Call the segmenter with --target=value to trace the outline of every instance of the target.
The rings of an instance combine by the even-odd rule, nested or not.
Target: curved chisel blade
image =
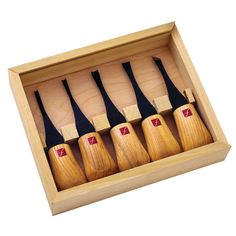
[[[158,68],[161,73],[166,85],[170,101],[173,108],[173,111],[177,109],[179,107],[188,103],[186,99],[180,92],[173,83],[168,75],[160,58],[154,57],[153,58]]]
[[[63,144],[64,142],[64,140],[62,136],[55,127],[52,122],[48,116],[46,112],[39,93],[38,91],[35,91],[34,94],[42,115],[43,117],[44,124],[45,130],[45,139],[47,148],[49,149],[59,144]]]
[[[87,118],[80,109],[76,102],[75,101],[73,97],[69,88],[69,86],[66,79],[65,78],[62,82],[70,100],[71,104],[74,114],[76,126],[76,128],[81,138],[83,135],[91,132],[95,132],[95,130],[93,126]]]
[[[144,119],[152,115],[157,114],[157,112],[155,108],[154,107],[145,96],[141,90],[135,78],[131,67],[130,62],[125,62],[127,63],[122,63],[122,65],[128,76],[130,80],[134,90],[136,97],[138,107],[143,119]]]
[[[91,73],[101,93],[106,107],[107,115],[111,127],[113,127],[121,123],[125,123],[126,121],[124,117],[120,112],[115,106],[111,100],[106,92],[101,80],[100,75],[98,70],[96,71],[94,71]]]

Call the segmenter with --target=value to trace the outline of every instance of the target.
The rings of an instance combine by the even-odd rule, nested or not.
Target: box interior
[[[91,72],[98,69],[107,92],[111,99],[120,111],[124,108],[130,105],[136,104],[135,95],[128,78],[120,63],[130,61],[137,81],[147,98],[152,102],[154,98],[168,94],[161,75],[153,61],[151,56],[156,56],[161,58],[170,77],[180,91],[190,87],[193,91],[197,102],[197,110],[199,101],[198,96],[189,82],[180,66],[176,61],[171,40],[171,33],[166,33],[160,35],[151,37],[117,47],[76,58],[46,67],[39,70],[34,70],[21,75],[22,84],[39,133],[44,135],[44,130],[43,121],[38,106],[34,97],[34,91],[39,90],[47,112],[58,131],[63,126],[74,123],[74,118],[72,109],[69,100],[61,82],[62,79],[67,78],[69,84],[73,95],[80,108],[90,120],[95,116],[105,113],[105,107],[99,91],[91,75]],[[163,116],[175,137],[179,140],[176,127],[172,115]],[[111,155],[115,160],[115,152],[109,134],[104,134],[103,139]],[[82,168],[83,166],[77,142],[75,141],[71,145],[75,155]],[[134,127],[142,143],[146,146],[140,124],[134,125]],[[199,112],[209,129],[212,131],[209,123],[205,116],[204,110],[200,107]]]

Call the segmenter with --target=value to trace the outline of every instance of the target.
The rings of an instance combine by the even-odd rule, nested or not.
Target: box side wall
[[[83,57],[106,50],[109,50],[123,45],[129,43],[135,42],[141,39],[148,38],[158,35],[169,33],[172,29],[174,25],[174,22],[170,22],[165,24],[133,33],[119,37],[109,40],[92,45],[77,49],[67,52],[46,58],[28,63],[11,68],[11,70],[17,72],[15,73],[21,74],[41,69],[49,66],[50,65],[55,65],[64,62],[69,61]]]
[[[169,42],[169,47],[175,60],[177,66],[180,72],[185,83],[188,87],[192,89],[195,98],[197,102],[198,108],[204,121],[209,129],[215,141],[222,141],[228,143],[222,129],[219,123],[211,105],[204,89],[187,51],[176,26],[175,26],[172,31]]]
[[[50,169],[44,150],[42,146],[41,142],[30,108],[26,98],[22,84],[20,78],[18,74],[9,70],[9,75],[10,83],[15,100],[25,129],[30,145],[39,174],[50,206],[57,192],[57,190]]]

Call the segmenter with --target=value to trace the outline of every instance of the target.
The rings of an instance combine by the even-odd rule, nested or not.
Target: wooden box
[[[218,121],[182,41],[175,23],[169,23],[79,49],[11,68],[9,70],[10,83],[29,141],[38,170],[45,190],[52,214],[56,214],[106,198],[192,170],[224,160],[230,148]],[[78,186],[62,191],[57,190],[43,146],[43,140],[39,137],[45,135],[41,117],[33,95],[34,90],[39,89],[43,98],[48,113],[58,130],[66,126],[73,126],[74,120],[70,104],[66,94],[63,90],[60,80],[67,78],[76,100],[87,117],[92,121],[93,117],[105,113],[105,108],[100,94],[91,77],[90,72],[94,70],[99,69],[108,93],[120,111],[126,107],[136,104],[135,96],[131,86],[121,68],[121,63],[130,60],[136,73],[138,82],[150,101],[156,98],[167,94],[163,81],[150,56],[160,56],[165,63],[167,71],[178,88],[182,91],[189,87],[194,95],[196,101],[195,105],[214,139],[213,143],[157,161]],[[169,126],[178,140],[178,138],[175,125],[171,113],[164,116]],[[102,136],[113,157],[114,150],[108,133]],[[79,162],[81,162],[77,144],[73,139],[71,144]],[[140,122],[134,126],[139,137],[144,144],[143,135],[140,129]]]

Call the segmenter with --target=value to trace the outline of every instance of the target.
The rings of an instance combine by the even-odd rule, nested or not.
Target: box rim
[[[139,31],[130,34],[122,35],[122,36],[107,40],[94,44],[93,44],[73,50],[65,52],[55,55],[47,57],[27,63],[12,67],[7,70],[9,70],[17,73],[21,75],[22,74],[30,72],[44,68],[50,66],[59,64],[64,62],[69,61],[90,55],[91,54],[95,54],[99,52],[109,50],[113,48],[138,41],[141,39],[152,37],[170,32],[171,32],[175,25],[175,21],[157,26]]]

